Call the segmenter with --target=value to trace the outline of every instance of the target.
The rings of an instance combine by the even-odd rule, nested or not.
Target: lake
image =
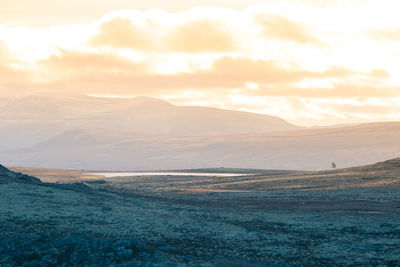
[[[115,177],[120,177],[141,176],[200,176],[205,177],[203,176],[212,177],[226,177],[245,176],[250,174],[228,173],[207,173],[185,172],[96,172],[94,173],[86,173],[84,174],[91,175],[100,175],[104,176],[108,178]]]

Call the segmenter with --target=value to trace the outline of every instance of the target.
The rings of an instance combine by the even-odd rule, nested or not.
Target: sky
[[[400,121],[400,21],[398,17],[400,1],[378,0],[278,0],[257,1],[249,0],[172,0],[168,1],[104,0],[1,0],[0,5],[0,97],[41,93],[57,94],[78,93],[103,97],[128,97],[145,96],[161,98],[178,105],[198,105],[253,112],[278,116],[294,124],[306,126],[378,121]]]

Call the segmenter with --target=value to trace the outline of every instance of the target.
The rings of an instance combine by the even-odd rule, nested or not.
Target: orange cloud
[[[305,26],[299,23],[293,22],[281,16],[269,15],[265,14],[261,14],[256,16],[257,23],[261,25],[263,29],[263,33],[265,37],[274,39],[278,39],[296,42],[301,44],[314,43],[321,43],[320,41],[310,34],[310,30]]]
[[[81,76],[85,74],[90,74],[98,75],[102,73],[125,73],[133,75],[139,75],[147,72],[147,66],[143,63],[136,63],[112,54],[80,53],[63,50],[60,50],[60,55],[55,55],[51,56],[47,59],[40,62],[42,66],[52,72],[57,72],[57,73]]]
[[[339,98],[354,98],[381,97],[383,98],[388,97],[400,97],[400,87],[385,87],[363,86],[358,85],[350,83],[339,83],[334,85],[333,84],[333,88],[312,88],[314,89],[307,88],[307,89],[284,85],[282,86],[276,86],[272,87],[268,86],[261,86],[259,90],[250,91],[246,93],[250,95],[265,96],[297,97],[306,98],[330,98],[334,97]]]
[[[236,45],[234,40],[230,33],[224,27],[220,22],[214,21],[203,20],[201,21],[193,21],[175,28],[169,32],[165,41],[166,50],[170,51],[179,52],[197,53],[202,52],[224,52],[231,51],[236,49]]]
[[[389,78],[390,76],[390,75],[386,70],[378,69],[373,69],[372,71],[371,69],[370,75],[371,77],[376,78]]]
[[[97,94],[126,94],[141,95],[156,94],[160,92],[178,92],[186,89],[197,90],[224,90],[239,89],[245,92],[247,83],[253,83],[257,85],[255,89],[247,91],[249,95],[291,96],[312,97],[324,97],[337,96],[350,94],[351,96],[367,94],[374,88],[369,88],[367,92],[363,92],[357,87],[336,88],[331,91],[327,89],[308,89],[294,88],[293,85],[306,79],[324,79],[334,78],[342,80],[353,76],[378,79],[385,78],[389,75],[385,70],[373,70],[368,73],[362,73],[339,67],[333,67],[324,71],[316,72],[281,65],[274,61],[255,60],[244,58],[223,57],[215,60],[209,70],[197,70],[190,72],[171,74],[152,74],[146,62],[137,63],[113,54],[87,53],[59,50],[59,55],[52,55],[48,59],[39,61],[36,72],[41,74],[42,80],[47,82],[28,83],[30,88],[45,89]],[[20,72],[13,76],[10,68],[6,68],[0,62],[0,71],[10,79],[16,82],[20,82]]]
[[[129,19],[116,18],[112,20],[105,23],[100,26],[100,34],[96,35],[90,42],[93,46],[111,46],[119,48],[128,48],[142,50],[148,50],[152,48],[152,42],[147,32],[141,29],[135,25],[132,25]]]
[[[327,78],[336,77],[341,78],[350,76],[354,74],[352,71],[344,68],[339,68],[335,67],[322,72],[314,72],[303,70],[289,69],[279,66],[276,62],[272,61],[253,60],[245,58],[236,58],[224,57],[214,62],[212,70],[204,72],[210,80],[219,80],[221,84],[225,83],[234,87],[243,86],[245,82],[250,82],[262,84],[273,84],[288,83],[300,81],[306,78]]]
[[[208,52],[225,52],[235,50],[236,46],[234,39],[227,29],[225,29],[223,24],[217,21],[202,20],[198,21],[193,21],[173,28],[167,31],[164,38],[155,36],[152,32],[141,29],[131,23],[129,19],[116,18],[105,23],[100,26],[100,34],[96,35],[90,40],[90,44],[96,46],[111,46],[117,48],[128,48],[137,50],[148,51],[177,52],[193,53]]]
[[[381,41],[400,41],[400,28],[397,28],[393,29],[374,29],[368,32],[367,34],[371,39]]]
[[[59,88],[64,88],[64,90],[79,91],[86,93],[131,94],[151,94],[163,91],[177,91],[185,89],[207,90],[245,88],[248,81],[262,85],[268,84],[274,88],[283,88],[286,84],[301,81],[306,78],[326,78],[337,77],[341,78],[355,74],[349,70],[336,68],[321,72],[315,72],[283,68],[273,61],[254,61],[249,59],[224,57],[216,60],[209,70],[199,70],[191,73],[163,74],[155,74],[147,73],[144,65],[127,62],[122,59],[101,55],[85,55],[70,53],[66,53],[60,57],[53,56],[45,62],[48,67],[63,71],[70,69],[74,71],[69,76],[54,82],[50,87]],[[114,67],[120,71],[112,71]]]

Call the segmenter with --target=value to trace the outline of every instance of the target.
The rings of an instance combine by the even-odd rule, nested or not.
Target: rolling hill
[[[280,118],[266,115],[204,107],[176,106],[159,99],[144,97],[130,98],[132,99],[94,97],[82,95],[53,95],[45,94],[3,99],[0,102],[0,149],[9,149],[25,147],[50,138],[65,131],[76,129],[96,129],[100,128],[110,130],[148,133],[187,134],[206,134],[210,133],[229,134],[234,134],[273,131],[296,130],[303,128],[291,124]]]
[[[318,128],[304,128],[293,125],[277,117],[251,113],[200,107],[176,106],[162,100],[144,97],[128,99],[94,97],[82,95],[60,95],[38,94],[30,96],[4,99],[0,102],[0,158],[8,165],[21,165],[35,167],[124,170],[153,169],[179,169],[220,167],[303,170],[322,170],[331,168],[331,162],[335,162],[338,167],[348,167],[366,164],[400,156],[400,122],[376,123]]]

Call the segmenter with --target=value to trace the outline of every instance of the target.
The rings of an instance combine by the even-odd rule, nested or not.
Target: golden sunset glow
[[[400,22],[398,18],[399,2],[370,0],[360,1],[292,1],[204,1],[170,2],[152,1],[148,3],[118,0],[112,6],[106,1],[87,1],[79,8],[77,0],[69,1],[68,9],[78,10],[63,13],[63,4],[55,5],[53,1],[44,0],[34,1],[21,0],[0,2],[0,96],[32,94],[36,92],[77,93],[102,96],[121,97],[149,96],[164,99],[178,105],[199,105],[253,112],[278,116],[295,124],[305,126],[374,121],[400,120]],[[50,8],[33,15],[40,5]],[[9,14],[17,10],[32,10],[18,12],[14,17]]]

